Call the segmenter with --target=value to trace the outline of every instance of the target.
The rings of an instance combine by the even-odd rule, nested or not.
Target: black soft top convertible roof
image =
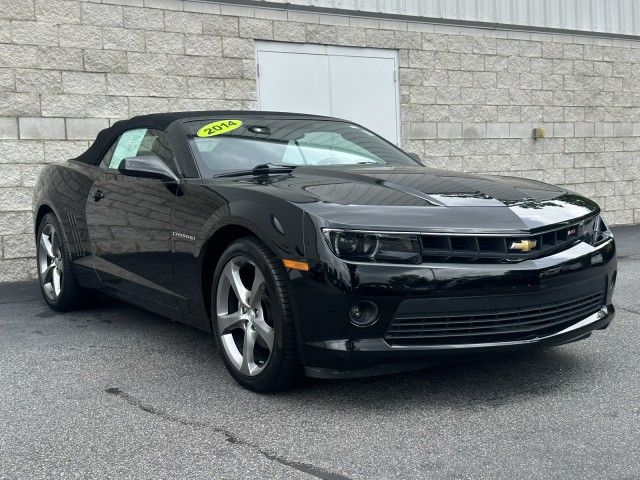
[[[125,131],[137,128],[151,128],[164,131],[172,123],[177,120],[200,117],[204,118],[211,117],[221,118],[228,117],[262,117],[266,116],[283,117],[332,120],[340,120],[330,117],[295,113],[279,112],[249,111],[195,111],[158,113],[133,117],[132,119],[118,121],[110,127],[100,131],[92,145],[83,153],[72,160],[95,165],[117,137]]]

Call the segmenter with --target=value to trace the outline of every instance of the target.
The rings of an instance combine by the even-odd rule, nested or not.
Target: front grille
[[[597,312],[605,304],[604,289],[577,297],[515,308],[505,308],[489,312],[485,311],[469,313],[457,313],[415,316],[397,315],[393,320],[385,336],[385,340],[392,345],[414,346],[421,345],[466,344],[514,341],[531,339],[556,333],[573,324]],[[449,301],[454,304],[456,298]],[[483,300],[477,299],[479,305]]]
[[[431,234],[421,234],[422,256],[422,261],[433,263],[443,262],[454,263],[499,263],[516,262],[548,255],[564,250],[575,244],[579,240],[584,239],[592,234],[595,218],[588,221],[557,229],[540,234],[520,237],[508,236],[490,236]],[[530,245],[535,245],[528,251],[521,251],[516,249],[514,244],[526,242]]]

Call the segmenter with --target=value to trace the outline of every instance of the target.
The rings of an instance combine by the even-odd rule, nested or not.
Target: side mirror
[[[173,171],[158,157],[154,155],[146,155],[134,157],[126,158],[122,160],[118,168],[119,173],[127,176],[147,178],[154,178],[172,182],[177,184],[180,180]]]
[[[418,154],[414,153],[407,153],[409,156],[420,163],[422,163],[421,157]]]

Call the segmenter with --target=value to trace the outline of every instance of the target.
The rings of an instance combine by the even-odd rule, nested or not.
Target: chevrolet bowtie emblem
[[[516,241],[511,243],[510,250],[515,250],[523,252],[528,252],[534,249],[537,244],[537,240],[522,240]]]

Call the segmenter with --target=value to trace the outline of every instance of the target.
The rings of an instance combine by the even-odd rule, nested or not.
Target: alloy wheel
[[[59,298],[62,290],[63,281],[64,261],[60,243],[60,237],[56,230],[52,224],[47,224],[43,229],[39,240],[38,255],[38,265],[40,282],[45,293],[50,300],[55,301]]]
[[[227,357],[233,366],[244,375],[255,376],[261,373],[269,362],[274,346],[274,324],[272,318],[271,300],[268,294],[265,278],[259,267],[249,257],[237,256],[229,260],[222,270],[216,293],[216,317],[219,336]]]

